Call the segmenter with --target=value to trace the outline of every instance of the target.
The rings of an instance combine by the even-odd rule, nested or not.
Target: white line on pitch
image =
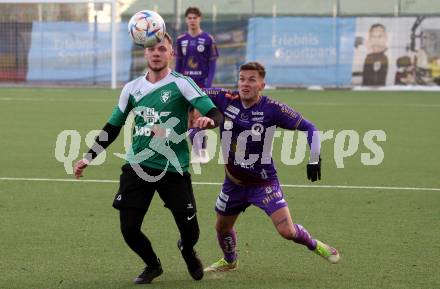
[[[409,187],[382,186],[358,186],[336,185],[307,185],[283,184],[283,187],[309,188],[325,188],[348,189],[359,189],[382,190],[408,190],[431,191],[440,191],[440,188]],[[118,183],[120,180],[113,180],[83,179],[79,180],[73,179],[66,179],[44,178],[20,178],[4,177],[0,177],[0,181],[30,181],[53,182],[75,182],[98,183]],[[193,182],[194,185],[212,185],[219,186],[223,183],[212,182]]]

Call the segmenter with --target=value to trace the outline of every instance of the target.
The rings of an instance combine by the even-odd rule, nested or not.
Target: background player
[[[271,219],[279,234],[286,239],[301,244],[325,258],[332,263],[336,263],[339,259],[338,251],[318,240],[312,238],[308,231],[300,225],[293,223],[288,207],[282,192],[272,158],[270,154],[273,137],[276,127],[292,130],[300,130],[308,133],[308,142],[310,146],[310,160],[307,166],[307,178],[313,182],[321,178],[320,142],[317,130],[313,124],[302,117],[302,115],[286,105],[261,94],[265,86],[265,68],[257,62],[244,63],[240,68],[238,85],[240,98],[231,100],[225,97],[230,91],[214,88],[205,90],[225,117],[224,122],[220,126],[223,150],[224,155],[228,157],[225,167],[226,176],[220,193],[217,199],[215,208],[217,215],[216,229],[219,244],[225,256],[204,270],[212,272],[235,270],[238,263],[236,248],[237,237],[234,229],[234,225],[240,213],[252,204],[264,210]],[[249,160],[258,156],[253,162]]]
[[[218,56],[218,51],[213,36],[206,32],[202,31],[201,26],[201,22],[202,14],[199,8],[195,7],[189,7],[185,13],[186,21],[188,30],[177,38],[176,49],[176,71],[190,77],[201,87],[211,87],[215,72],[216,66],[216,60]],[[206,148],[206,142],[203,133],[197,133],[201,130],[195,127],[194,122],[200,115],[196,110],[191,110],[189,120],[190,133],[189,136],[193,146],[193,151],[194,155],[193,162],[198,163],[198,162],[205,163],[209,161],[209,157]],[[197,134],[196,138],[193,137]]]
[[[75,177],[79,178],[89,163],[93,159],[116,139],[130,112],[133,112],[135,116],[131,151],[127,153],[128,161],[122,168],[119,189],[114,199],[113,206],[120,211],[121,232],[127,244],[146,264],[145,270],[133,281],[138,284],[149,283],[163,272],[161,264],[149,240],[141,231],[141,225],[156,190],[166,206],[172,213],[180,233],[178,247],[186,263],[190,275],[196,280],[203,278],[203,267],[201,262],[193,248],[199,237],[199,227],[196,214],[196,205],[192,189],[191,178],[188,172],[189,160],[189,152],[186,140],[188,108],[191,104],[207,117],[200,117],[198,124],[205,128],[212,128],[222,121],[222,115],[210,100],[191,79],[170,70],[168,66],[173,54],[171,37],[167,33],[164,40],[153,47],[147,48],[143,52],[149,65],[146,74],[130,82],[124,86],[117,105],[102,132],[84,159],[77,162],[74,168]]]

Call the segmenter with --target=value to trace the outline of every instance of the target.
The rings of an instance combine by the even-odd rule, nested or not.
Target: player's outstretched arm
[[[116,139],[119,134],[122,127],[115,126],[109,123],[106,123],[99,135],[95,138],[95,142],[90,149],[83,159],[77,161],[74,166],[74,174],[77,179],[83,176],[84,171],[92,160],[95,158],[104,150]]]
[[[221,112],[216,108],[212,108],[212,109],[208,111],[208,113],[204,116],[197,118],[194,123],[195,127],[197,127],[203,129],[211,129],[216,127],[220,125],[219,124],[223,122],[224,118]]]
[[[302,119],[297,128],[299,130],[307,132],[307,137],[308,143],[310,147],[310,157],[309,162],[307,165],[307,178],[312,182],[319,180],[321,180],[321,167],[320,146],[320,142],[319,133],[314,124],[309,121],[305,119]]]
[[[239,93],[237,90],[233,90],[222,88],[214,88],[208,87],[206,88],[202,88],[202,91],[206,93],[211,99],[215,99],[217,97],[224,97],[231,100],[239,98]]]

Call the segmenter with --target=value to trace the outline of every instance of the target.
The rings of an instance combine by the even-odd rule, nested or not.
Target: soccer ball
[[[153,11],[147,10],[143,10],[134,14],[131,18],[128,24],[128,32],[130,37],[134,43],[140,46],[147,47],[151,47],[160,42],[164,37],[166,30],[165,23],[162,17],[157,13]]]

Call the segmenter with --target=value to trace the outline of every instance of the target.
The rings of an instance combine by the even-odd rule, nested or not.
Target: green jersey
[[[121,93],[118,104],[115,108],[108,122],[115,126],[123,126],[131,111],[134,115],[134,126],[132,132],[132,144],[126,158],[129,163],[135,163],[156,169],[177,172],[187,171],[189,166],[189,151],[186,139],[186,134],[188,127],[188,111],[190,106],[194,107],[204,115],[215,106],[208,96],[195,84],[193,80],[174,71],[170,71],[166,77],[155,83],[149,82],[144,75],[126,84]]]

